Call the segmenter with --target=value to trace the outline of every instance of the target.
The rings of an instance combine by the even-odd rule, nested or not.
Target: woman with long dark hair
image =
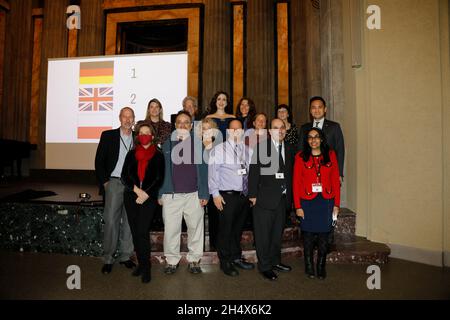
[[[132,235],[134,245],[138,261],[138,266],[132,273],[133,276],[142,276],[142,282],[147,284],[151,280],[150,247],[149,229],[157,206],[158,191],[162,184],[164,176],[164,158],[161,152],[157,148],[154,142],[154,128],[148,123],[144,122],[137,126],[136,130],[138,134],[135,141],[135,147],[129,151],[125,159],[121,177],[122,181],[125,186],[124,197],[124,203]]]
[[[252,99],[246,97],[242,97],[239,101],[236,108],[236,112],[235,115],[237,119],[241,121],[243,126],[244,132],[248,130],[249,129],[253,128],[253,121],[254,117],[256,114],[256,108],[254,103]]]
[[[225,141],[226,141],[226,132],[228,125],[231,120],[235,118],[235,116],[231,114],[231,107],[229,104],[229,96],[226,92],[222,91],[217,91],[211,100],[208,114],[205,118],[212,118],[216,123],[218,128],[222,135],[221,140],[218,136],[219,143]]]
[[[328,236],[332,229],[333,219],[333,215],[337,217],[340,205],[340,192],[339,169],[335,152],[329,148],[322,130],[317,128],[313,128],[308,131],[304,137],[303,146],[303,151],[297,154],[295,159],[293,181],[293,192],[296,214],[300,219],[300,226],[304,239],[305,272],[309,278],[313,278],[317,275],[318,279],[326,279],[326,257],[328,250]],[[316,269],[315,274],[313,263],[313,256],[314,248],[317,243],[318,251]]]

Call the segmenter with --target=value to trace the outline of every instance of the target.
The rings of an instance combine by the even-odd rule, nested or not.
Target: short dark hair
[[[151,135],[155,138],[154,139],[156,138],[156,134],[155,129],[149,120],[141,120],[135,125],[134,130],[135,134],[134,143],[135,146],[139,145],[140,143],[138,138],[140,129],[143,127],[148,127],[150,130]]]
[[[191,121],[192,123],[192,119],[193,120],[191,116],[187,111],[181,110],[176,114],[175,120],[175,122],[177,118],[181,115],[186,115]]]
[[[289,123],[293,123],[293,118],[291,108],[286,104],[279,104],[281,105],[276,106],[275,111],[275,118],[278,118],[278,111],[281,109],[285,109],[287,110],[289,115],[288,116],[288,121]]]
[[[318,100],[322,102],[324,105],[324,107],[326,107],[326,103],[324,99],[320,96],[315,96],[311,98],[309,102],[310,107],[311,105],[311,103]]]

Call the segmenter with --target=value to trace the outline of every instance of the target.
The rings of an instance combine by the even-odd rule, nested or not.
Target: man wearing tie
[[[213,148],[210,154],[210,161],[208,167],[208,179],[209,191],[213,198],[214,203],[218,211],[218,216],[217,251],[220,261],[220,267],[225,274],[231,276],[237,276],[239,273],[235,267],[247,270],[254,268],[253,264],[247,262],[241,257],[242,251],[240,243],[243,227],[246,220],[243,208],[248,200],[247,196],[248,192],[248,178],[249,164],[251,157],[251,149],[243,143],[243,136],[242,123],[237,119],[230,122],[228,128],[228,139],[222,143]]]
[[[300,141],[299,145],[301,150],[303,146],[303,140],[305,137],[305,133],[308,132],[311,128],[316,127],[323,130],[329,146],[336,152],[339,169],[341,184],[344,176],[344,162],[345,150],[343,134],[339,123],[325,119],[327,108],[325,100],[319,96],[310,98],[310,113],[314,121],[303,125],[300,130]]]
[[[273,119],[271,123],[270,138],[260,143],[253,155],[250,167],[249,180],[249,199],[253,206],[253,214],[256,248],[258,260],[258,269],[266,279],[273,280],[277,280],[277,274],[273,271],[284,272],[289,272],[292,268],[281,263],[281,250],[282,236],[284,225],[284,220],[286,209],[290,209],[292,205],[292,173],[295,154],[295,150],[291,145],[284,141],[286,134],[286,128],[284,122],[279,119]]]

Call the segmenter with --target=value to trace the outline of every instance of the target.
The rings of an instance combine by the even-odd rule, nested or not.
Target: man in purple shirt
[[[231,276],[237,276],[239,273],[235,267],[247,270],[253,269],[254,265],[245,261],[241,256],[242,252],[240,242],[243,228],[246,218],[243,208],[248,200],[247,194],[248,186],[248,177],[249,165],[251,157],[251,149],[243,143],[242,135],[243,137],[242,123],[238,120],[233,120],[229,123],[228,132],[228,139],[224,142],[213,148],[211,152],[208,167],[208,183],[209,191],[213,198],[214,203],[218,210],[218,216],[217,251],[220,261],[220,267],[225,274]]]
[[[200,260],[203,256],[204,232],[203,207],[207,204],[209,197],[207,185],[208,181],[208,167],[201,157],[202,143],[198,141],[200,148],[195,148],[196,141],[192,132],[192,120],[190,114],[181,110],[176,117],[175,123],[176,129],[172,134],[171,138],[164,143],[162,148],[165,160],[165,172],[163,184],[159,191],[159,204],[163,206],[164,234],[164,254],[167,263],[164,272],[169,275],[176,272],[181,258],[180,249],[180,242],[182,219],[186,221],[188,237],[188,247],[189,251],[187,255],[188,264],[188,270],[195,274],[201,273]]]

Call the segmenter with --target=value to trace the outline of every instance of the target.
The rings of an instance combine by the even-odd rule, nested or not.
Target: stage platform
[[[0,248],[12,251],[58,253],[76,255],[101,256],[102,250],[103,220],[102,221],[103,208],[102,199],[95,184],[51,182],[44,182],[30,179],[1,184],[0,191]],[[342,208],[335,231],[336,246],[327,259],[332,263],[343,263],[380,264],[387,263],[390,252],[389,247],[384,244],[372,242],[364,238],[355,236],[356,213]],[[303,247],[301,234],[295,220],[286,222],[286,227],[283,234],[282,257],[303,257]],[[155,217],[153,226],[161,225],[151,231],[152,262],[157,263],[164,262],[163,250],[162,246],[164,234],[162,221],[161,217]],[[243,256],[253,263],[257,261],[253,238],[252,227],[247,225],[242,237]],[[201,263],[208,264],[214,264],[218,263],[217,253],[209,246],[208,221],[206,214],[205,219],[205,253]],[[187,249],[187,234],[183,232],[181,238],[182,263],[186,263],[185,256]],[[88,193],[92,196],[88,202],[79,201],[79,193]]]

